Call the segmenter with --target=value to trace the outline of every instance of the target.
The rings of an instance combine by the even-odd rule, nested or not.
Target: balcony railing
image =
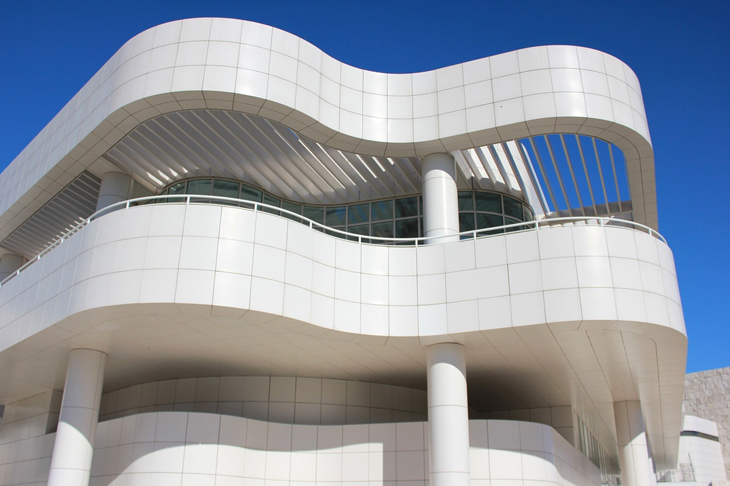
[[[390,238],[356,234],[329,227],[298,214],[272,205],[241,199],[208,195],[179,194],[181,195],[159,195],[132,199],[113,204],[96,212],[54,241],[41,252],[0,282],[0,287],[15,277],[79,231],[91,222],[109,213],[149,204],[215,204],[238,207],[281,216],[301,223],[326,234],[364,244],[421,246],[426,244],[441,243],[501,235],[512,232],[538,231],[542,228],[555,226],[580,225],[623,227],[641,231],[657,238],[666,244],[666,239],[656,231],[649,227],[635,222],[607,217],[573,217],[551,218],[467,231],[453,235],[410,238]]]

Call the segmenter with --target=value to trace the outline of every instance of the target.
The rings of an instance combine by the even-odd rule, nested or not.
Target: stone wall
[[[725,465],[726,475],[730,479],[730,367],[687,374],[685,379],[684,402],[684,414],[693,415],[716,422]]]

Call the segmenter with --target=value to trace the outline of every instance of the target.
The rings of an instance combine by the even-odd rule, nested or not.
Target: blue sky
[[[722,217],[729,188],[730,162],[725,144],[730,136],[730,33],[730,2],[628,1],[495,2],[487,1],[328,1],[290,2],[280,0],[252,1],[129,0],[118,2],[29,0],[0,2],[0,108],[0,169],[4,168],[126,40],[154,25],[182,18],[209,16],[240,18],[273,25],[308,40],[336,58],[360,68],[384,72],[415,72],[429,70],[534,45],[563,44],[586,46],[612,54],[632,67],[640,79],[655,151],[660,228],[675,253],[689,338],[688,372],[730,366],[730,224]]]

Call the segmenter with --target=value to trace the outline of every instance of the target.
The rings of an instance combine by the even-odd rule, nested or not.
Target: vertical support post
[[[653,482],[649,454],[640,403],[639,401],[625,401],[614,403],[614,411],[619,452],[619,460],[622,478],[623,486],[651,486]]]
[[[102,177],[98,201],[96,211],[100,210],[111,205],[128,199],[131,193],[133,182],[132,178],[128,175],[118,172],[107,172]]]
[[[52,457],[48,486],[88,486],[92,461],[94,441],[99,412],[103,382],[106,354],[100,351],[85,349],[75,349],[70,352],[59,420]]]
[[[434,240],[426,241],[440,243],[458,240],[459,227],[458,204],[458,196],[456,184],[456,164],[454,158],[448,154],[439,153],[428,155],[422,159],[422,181],[423,205],[424,237],[445,237]]]
[[[469,486],[470,480],[469,455],[469,432],[465,353],[464,345],[455,343],[442,343],[429,346],[427,350],[428,411],[430,434],[430,486]]]

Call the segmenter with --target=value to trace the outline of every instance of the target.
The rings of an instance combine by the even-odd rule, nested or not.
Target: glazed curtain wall
[[[361,235],[389,238],[413,238],[423,236],[423,205],[421,196],[413,196],[338,206],[307,205],[280,199],[256,187],[234,181],[217,179],[193,179],[174,183],[160,193],[179,195],[183,194],[210,195],[242,199],[272,205],[303,216],[316,222],[335,229]],[[460,191],[458,195],[459,209],[460,231],[488,228],[534,220],[534,215],[529,206],[515,198],[494,192],[480,191]],[[285,217],[298,220],[295,216],[285,213],[280,213]],[[278,213],[274,209],[267,212]],[[334,231],[332,236],[339,236]],[[176,202],[172,198],[168,202]]]

